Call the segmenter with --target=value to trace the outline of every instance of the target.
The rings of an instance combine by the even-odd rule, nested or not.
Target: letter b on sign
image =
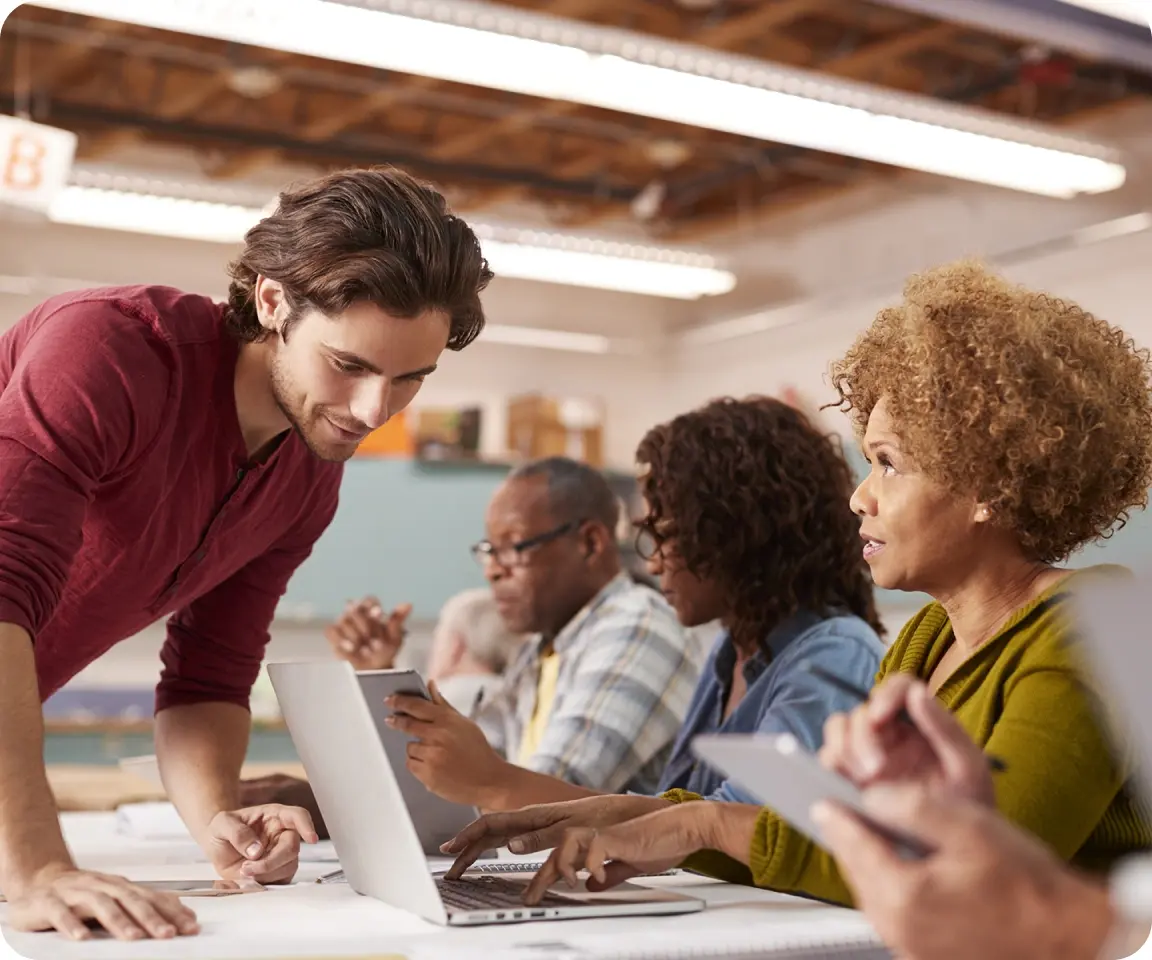
[[[2,181],[6,192],[36,191],[43,183],[44,162],[48,151],[46,146],[38,139],[26,134],[18,134],[10,139],[7,156],[4,164]]]
[[[77,137],[72,132],[0,114],[0,208],[13,207],[45,213],[56,196],[67,184],[75,152]]]

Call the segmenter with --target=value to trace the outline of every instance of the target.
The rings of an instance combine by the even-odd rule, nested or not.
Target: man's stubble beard
[[[347,451],[341,448],[322,447],[315,443],[302,422],[302,413],[294,408],[291,402],[291,391],[288,386],[289,380],[284,374],[278,353],[273,356],[270,368],[270,384],[274,402],[288,421],[292,429],[299,437],[313,455],[326,462],[346,462],[355,452],[355,448]]]

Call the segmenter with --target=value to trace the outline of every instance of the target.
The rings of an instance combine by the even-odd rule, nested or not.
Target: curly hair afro
[[[1152,478],[1152,407],[1149,354],[1122,331],[1068,301],[1011,284],[977,262],[964,261],[914,276],[906,283],[903,303],[883,310],[843,358],[832,366],[832,382],[860,435],[881,396],[909,454],[927,475],[954,492],[988,504],[995,522],[1013,533],[1027,555],[1042,562],[1059,562],[1084,544],[1106,537],[1124,524],[1131,509],[1145,507]]]
[[[743,400],[719,399],[652,429],[639,444],[637,461],[648,468],[639,482],[649,510],[644,526],[674,531],[677,552],[690,572],[717,583],[726,594],[733,621],[751,636],[764,637],[775,625],[802,609],[821,611],[836,607],[859,615],[880,633],[882,629],[874,604],[871,579],[861,553],[858,523],[848,504],[854,484],[837,439],[820,433],[801,412],[774,398],[754,397]]]

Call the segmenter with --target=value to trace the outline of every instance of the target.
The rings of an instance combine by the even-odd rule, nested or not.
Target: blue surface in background
[[[483,536],[483,520],[488,501],[508,471],[506,467],[478,465],[429,465],[401,459],[362,459],[347,463],[338,513],[310,557],[293,578],[281,607],[281,616],[329,619],[340,614],[346,601],[373,592],[387,605],[412,601],[416,619],[435,619],[444,600],[460,590],[483,585],[483,576],[468,547]],[[1107,561],[1144,569],[1152,555],[1152,516],[1140,511],[1113,539],[1075,554],[1071,562],[1076,568]],[[911,608],[928,600],[923,595],[879,591],[879,601]],[[845,455],[859,478],[868,466],[853,442],[845,443]]]
[[[281,606],[281,615],[299,615],[310,606],[311,617],[326,619],[339,615],[347,601],[371,593],[388,605],[411,601],[416,618],[435,619],[443,602],[458,591],[485,584],[480,568],[471,555],[469,546],[484,536],[484,515],[489,499],[506,474],[506,468],[481,466],[429,466],[402,459],[354,459],[346,465],[338,512],[308,559],[293,577]]]

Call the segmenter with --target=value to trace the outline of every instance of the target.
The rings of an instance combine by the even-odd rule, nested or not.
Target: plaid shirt
[[[654,792],[690,702],[699,670],[689,637],[662,596],[622,574],[616,577],[563,628],[551,645],[560,659],[555,699],[538,748],[527,765],[530,769],[591,789],[615,792],[627,789],[647,793]],[[501,691],[481,707],[477,720],[492,744],[508,758],[516,758],[521,738],[536,708],[540,639],[527,643],[507,670]]]

